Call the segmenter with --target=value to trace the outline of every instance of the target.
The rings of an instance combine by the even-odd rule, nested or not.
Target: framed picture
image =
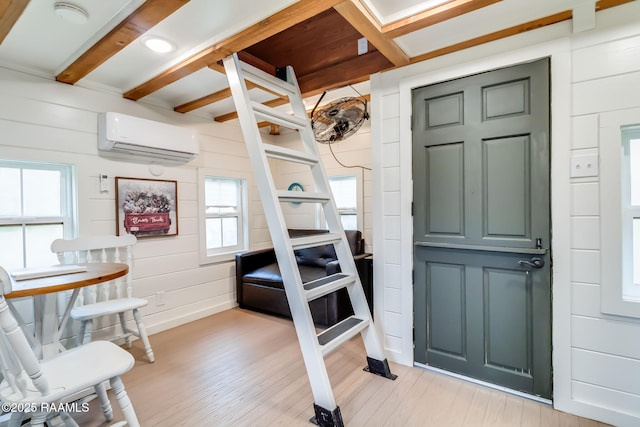
[[[132,234],[139,238],[152,237],[172,236],[178,234],[177,181],[115,177],[116,195],[116,235]]]

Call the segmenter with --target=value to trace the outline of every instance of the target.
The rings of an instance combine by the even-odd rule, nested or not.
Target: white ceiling
[[[147,81],[182,60],[258,22],[296,2],[297,0],[191,0],[148,32],[172,41],[178,47],[175,51],[165,54],[154,53],[145,48],[139,39],[130,44],[79,81],[78,85],[123,93]],[[145,0],[67,0],[86,9],[89,14],[89,21],[83,25],[69,22],[53,13],[55,0],[31,0],[21,17],[0,46],[0,66],[31,73],[52,79],[80,54],[114,27],[128,14],[137,8]],[[398,38],[394,40],[410,58],[446,46],[575,7],[579,4],[594,3],[594,0],[503,0],[494,4]],[[225,76],[206,67],[142,99],[144,101],[172,108],[177,105],[199,98],[205,93],[211,93],[227,87]],[[362,0],[381,23],[393,22],[425,9],[435,0]],[[231,101],[223,101],[195,110],[191,112],[208,118],[234,110]],[[367,84],[359,85],[359,90],[367,91]]]

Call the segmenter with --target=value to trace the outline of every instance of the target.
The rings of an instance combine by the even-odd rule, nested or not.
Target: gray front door
[[[551,398],[551,345],[549,155],[549,60],[543,60],[489,72],[415,89],[413,95],[414,274],[415,361],[531,394]]]

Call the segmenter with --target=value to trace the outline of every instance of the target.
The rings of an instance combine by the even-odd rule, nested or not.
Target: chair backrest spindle
[[[116,280],[85,288],[76,302],[76,306],[114,299],[115,298],[132,297],[132,247],[137,241],[135,236],[127,234],[123,236],[83,236],[70,240],[59,239],[53,242],[51,246],[52,251],[56,253],[61,263],[69,263],[69,259],[75,263],[106,262],[125,263],[129,265],[129,273],[125,276]],[[72,256],[66,256],[69,252]]]
[[[0,363],[2,363],[2,372],[13,394],[25,398],[35,395],[45,396],[50,392],[47,380],[42,371],[38,360],[22,330],[13,316],[3,295],[10,292],[14,283],[12,278],[1,266],[0,268],[0,312]]]

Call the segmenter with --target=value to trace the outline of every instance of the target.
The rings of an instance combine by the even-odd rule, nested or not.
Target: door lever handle
[[[542,258],[538,257],[532,257],[529,261],[525,260],[518,260],[517,263],[518,265],[522,266],[524,265],[535,268],[542,268],[545,264],[544,260]]]

